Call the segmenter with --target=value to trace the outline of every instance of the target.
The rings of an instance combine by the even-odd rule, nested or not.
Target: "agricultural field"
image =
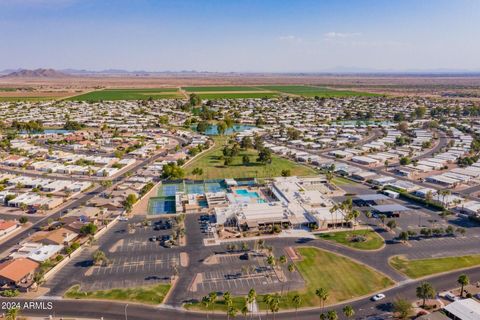
[[[259,86],[259,88],[266,90],[288,94],[297,95],[307,97],[315,97],[315,96],[327,98],[336,97],[366,96],[379,96],[376,94],[366,92],[343,90],[336,90],[323,87],[301,85],[279,86],[274,85],[272,86]]]
[[[183,96],[179,93],[177,88],[157,88],[155,89],[149,88],[147,89],[107,89],[95,91],[75,96],[68,98],[68,100],[79,101],[89,101],[96,102],[104,100],[104,101],[123,100],[139,100],[156,99],[179,98],[183,98]]]
[[[215,137],[215,146],[194,160],[185,167],[187,179],[213,179],[236,178],[249,178],[254,177],[259,178],[281,176],[282,170],[290,170],[291,175],[302,176],[314,175],[317,173],[312,169],[272,154],[272,163],[267,165],[256,162],[259,153],[255,149],[241,150],[239,154],[233,158],[232,164],[225,166],[222,158],[222,150],[226,142],[226,137]],[[199,168],[203,169],[203,175],[197,176],[192,174],[193,168]],[[250,159],[251,163],[247,165],[242,164],[242,157],[247,154]]]
[[[199,93],[198,95],[203,99],[215,100],[216,99],[238,99],[259,98],[257,99],[266,98],[273,98],[278,96],[280,95],[276,93],[266,92],[239,92],[235,93],[221,92],[218,92],[214,93]]]
[[[182,87],[182,89],[189,93],[206,92],[227,92],[248,91],[269,91],[267,90],[262,90],[261,88],[250,86],[196,86],[192,87]]]
[[[401,272],[409,277],[414,279],[459,269],[473,267],[480,265],[480,255],[466,255],[468,256],[448,257],[410,260],[401,256],[396,256],[390,259],[390,265],[397,270]]]

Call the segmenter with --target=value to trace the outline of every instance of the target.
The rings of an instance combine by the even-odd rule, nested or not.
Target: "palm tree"
[[[292,302],[295,308],[295,318],[297,318],[297,313],[298,309],[301,305],[302,303],[302,299],[300,295],[296,294],[292,297]]]
[[[325,302],[328,298],[328,291],[324,288],[320,288],[316,290],[315,293],[320,300],[321,302],[322,311],[323,310]]]
[[[342,310],[345,316],[345,317],[350,318],[354,316],[355,312],[352,306],[348,305],[346,305]]]
[[[244,315],[245,319],[245,320],[247,319],[247,315],[249,311],[248,305],[249,303],[247,299],[245,299],[244,303],[241,310],[242,315]]]
[[[263,301],[267,307],[266,310],[266,317],[268,317],[268,313],[269,307],[273,298],[272,295],[268,294],[267,294],[263,296]]]
[[[327,318],[326,314],[322,313],[321,313],[319,317],[320,320],[327,320]]]
[[[338,320],[338,315],[336,311],[332,310],[331,310],[327,312],[327,319],[330,320]]]
[[[331,215],[332,219],[333,222],[334,220],[333,227],[335,228],[336,223],[336,219],[334,219],[334,214],[336,217],[336,213],[339,209],[339,205],[338,204],[334,204],[330,209],[329,211]]]
[[[230,305],[228,308],[227,313],[227,320],[231,319],[229,318],[232,317],[230,318],[235,318],[238,311],[237,308],[234,307]]]
[[[293,273],[295,270],[295,266],[293,264],[289,264],[288,267],[287,266],[289,272]]]
[[[422,282],[416,289],[416,295],[418,298],[423,300],[422,305],[422,307],[425,307],[425,303],[426,299],[430,299],[435,297],[435,290],[430,283],[426,282]]]
[[[19,308],[11,308],[7,310],[6,315],[6,320],[16,320],[19,314]]]
[[[201,304],[206,308],[207,312],[207,319],[209,319],[209,311],[208,313],[210,304],[211,303],[210,300],[209,296],[204,296],[201,301]]]
[[[273,315],[273,319],[275,320],[275,313],[279,311],[280,297],[278,294],[274,294],[276,295],[273,295],[269,305],[270,311],[271,311]]]
[[[251,309],[253,313],[253,304],[255,301],[257,297],[257,295],[255,289],[254,290],[253,288],[249,290],[247,297],[247,302],[251,305]],[[251,318],[252,316],[254,314],[251,314]]]
[[[267,257],[267,264],[272,267],[275,266],[275,257],[272,255],[271,255]]]
[[[461,296],[463,299],[464,290],[464,286],[468,285],[469,283],[469,277],[465,274],[463,274],[458,277],[457,281],[461,286]]]
[[[281,264],[285,264],[287,261],[286,257],[287,256],[283,255],[279,257],[279,261]]]
[[[210,305],[212,306],[212,310],[211,310],[213,313],[213,306],[215,303],[218,296],[216,292],[210,292],[208,296],[210,301]]]

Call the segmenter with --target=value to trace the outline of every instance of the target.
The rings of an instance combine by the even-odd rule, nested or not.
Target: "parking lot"
[[[102,290],[116,288],[137,287],[162,282],[169,282],[171,277],[175,273],[174,269],[180,267],[180,257],[181,247],[174,246],[171,248],[163,247],[161,241],[151,239],[171,235],[172,229],[155,227],[155,222],[160,219],[152,220],[150,225],[145,226],[140,217],[126,222],[120,222],[102,237],[99,243],[86,249],[70,263],[65,266],[58,274],[48,281],[47,285],[53,288],[52,292],[57,294],[67,289],[74,284],[81,283],[81,290]],[[105,266],[93,266],[92,255],[97,250],[104,251],[109,263]]]
[[[198,281],[189,289],[199,295],[204,295],[210,292],[221,292],[228,291],[236,295],[242,295],[247,293],[251,288],[255,288],[259,293],[263,293],[286,290],[299,289],[304,286],[304,282],[298,272],[291,272],[287,271],[286,265],[273,267],[268,265],[266,261],[266,255],[254,255],[250,254],[248,259],[245,258],[245,254],[222,254],[217,257],[217,264],[211,266],[208,270],[196,275]]]

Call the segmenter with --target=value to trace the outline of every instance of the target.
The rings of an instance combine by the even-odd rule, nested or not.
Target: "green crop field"
[[[302,258],[300,261],[295,262],[295,266],[305,281],[306,285],[305,289],[298,291],[292,291],[282,294],[280,302],[280,309],[293,309],[292,297],[296,294],[301,295],[302,305],[299,307],[316,307],[320,306],[319,298],[314,293],[319,288],[324,288],[330,293],[325,305],[335,304],[340,302],[373,293],[389,287],[393,285],[393,281],[384,275],[369,267],[356,262],[348,258],[326,251],[315,248],[307,247],[302,247],[297,249]],[[226,307],[223,299],[219,297],[216,303],[210,309],[225,311]],[[236,297],[232,300],[235,306],[243,306],[244,297]],[[259,295],[257,299],[260,309],[265,310],[267,306],[262,302],[263,296]],[[198,304],[187,304],[185,308],[200,309],[205,310],[204,307]]]
[[[102,101],[125,100],[146,100],[150,98],[155,99],[182,98],[183,96],[179,94],[176,88],[163,88],[153,89],[150,88],[146,89],[109,89],[94,91],[87,93],[68,98],[68,100],[79,101],[91,101],[95,102]]]
[[[446,257],[438,258],[420,259],[410,260],[401,256],[396,256],[390,259],[390,265],[394,268],[403,273],[409,277],[414,279],[439,273],[451,271],[464,268],[479,266],[480,264],[480,255],[468,255],[466,256]]]
[[[80,287],[76,285],[72,287],[65,293],[65,297],[75,299],[98,299],[113,300],[137,302],[156,305],[162,303],[171,286],[170,284],[157,284],[155,285],[133,288],[122,288],[106,290],[92,291],[80,291]]]
[[[264,91],[261,89],[256,87],[246,86],[196,86],[192,87],[183,87],[181,88],[187,92],[227,92],[246,91]]]
[[[225,93],[220,92],[216,93],[199,93],[198,95],[203,99],[215,100],[216,99],[238,99],[259,98],[257,99],[266,98],[273,98],[278,96],[280,95],[276,93],[266,92],[254,92],[244,93],[240,92],[236,93]]]
[[[266,90],[280,92],[282,93],[298,95],[308,97],[314,97],[316,96],[328,98],[331,97],[340,97],[363,96],[380,96],[372,93],[355,91],[345,90],[338,90],[315,86],[298,85],[294,85],[278,86],[272,85],[274,86],[260,86],[259,88]]]
[[[375,250],[381,248],[384,244],[383,238],[374,231],[370,230],[357,230],[353,231],[345,231],[333,232],[317,234],[316,237],[326,240],[331,241],[360,250]],[[350,241],[352,235],[365,237],[365,241],[360,242]]]
[[[315,171],[309,167],[298,164],[287,159],[272,155],[272,163],[264,165],[255,161],[258,157],[258,153],[255,149],[241,150],[239,155],[235,156],[231,165],[225,166],[223,160],[221,160],[223,146],[225,145],[226,137],[219,136],[214,138],[216,145],[210,150],[199,156],[185,167],[187,175],[186,178],[193,179],[212,179],[235,178],[252,178],[275,177],[281,175],[282,170],[290,170],[291,175],[300,176],[316,175]],[[191,171],[197,167],[203,169],[203,176],[194,176]],[[251,163],[247,165],[242,165],[242,157],[246,154],[249,156]]]

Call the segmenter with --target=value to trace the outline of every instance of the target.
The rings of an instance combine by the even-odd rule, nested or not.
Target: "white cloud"
[[[278,39],[282,41],[293,42],[302,42],[303,40],[302,38],[292,35],[282,35],[284,36],[279,36]]]
[[[324,34],[324,37],[328,39],[342,39],[347,38],[356,37],[361,35],[361,33],[355,32],[344,33],[342,32],[328,32]]]

